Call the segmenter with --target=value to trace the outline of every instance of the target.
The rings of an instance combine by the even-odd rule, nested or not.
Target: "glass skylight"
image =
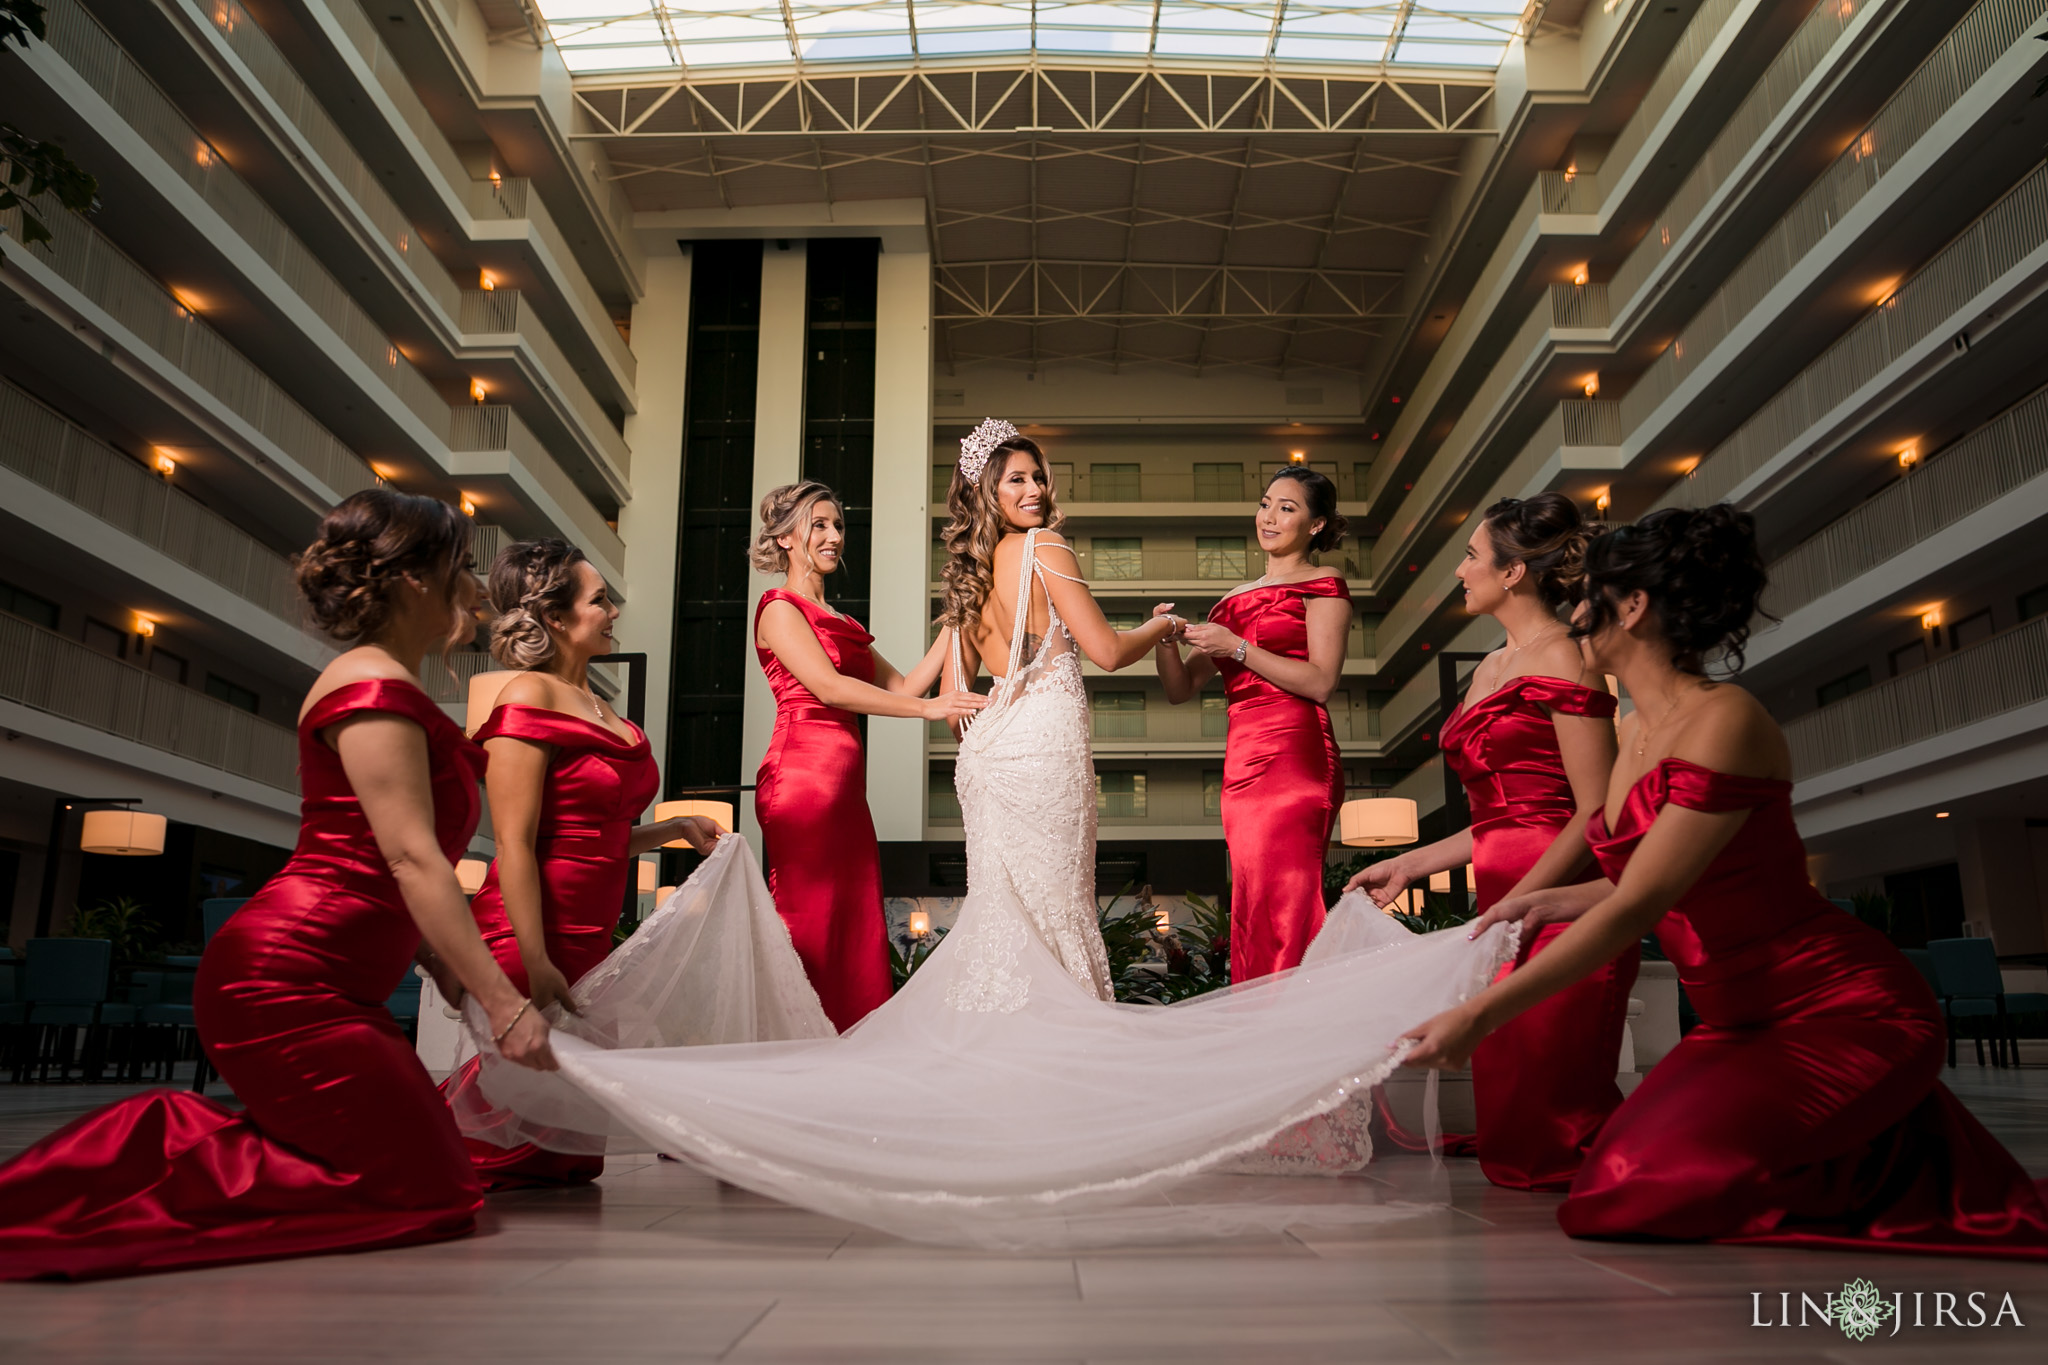
[[[1518,29],[1528,0],[1146,0],[806,0],[750,5],[737,0],[659,0],[649,9],[632,0],[536,0],[570,70],[595,73],[947,58],[1101,55],[1108,57],[1257,62],[1325,62],[1374,67],[1386,64],[1495,70]]]

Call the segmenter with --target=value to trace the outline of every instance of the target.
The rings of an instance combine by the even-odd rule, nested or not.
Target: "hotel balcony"
[[[136,250],[175,264],[180,284],[246,346],[260,342],[275,365],[306,379],[306,389],[331,408],[355,390],[371,400],[375,414],[357,414],[342,426],[382,420],[376,434],[351,432],[353,441],[402,442],[434,465],[433,435],[446,425],[445,411],[463,388],[508,399],[549,432],[555,457],[566,462],[586,496],[607,507],[626,497],[627,458],[623,438],[541,327],[534,323],[471,343],[461,330],[462,292],[360,165],[347,181],[377,209],[359,210],[356,228],[315,250],[300,238],[75,0],[57,0],[50,14],[50,39],[21,60],[39,79],[41,114],[98,148],[101,181],[124,191],[101,218],[127,235]],[[374,320],[328,265],[356,247],[371,252],[379,274],[402,285],[413,321],[400,337]],[[491,320],[518,323],[516,306]],[[299,113],[310,120],[318,110],[302,99]],[[322,182],[338,194],[344,177]],[[345,403],[330,423],[356,409]]]

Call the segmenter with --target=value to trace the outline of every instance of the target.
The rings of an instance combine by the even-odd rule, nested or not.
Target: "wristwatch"
[[[1249,640],[1241,637],[1239,644],[1231,656],[1235,662],[1242,664],[1245,659],[1247,651],[1250,646]]]

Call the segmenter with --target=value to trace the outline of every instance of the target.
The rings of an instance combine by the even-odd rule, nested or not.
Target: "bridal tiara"
[[[1003,419],[987,418],[968,436],[962,439],[958,467],[963,476],[971,482],[980,478],[992,453],[1006,441],[1017,438],[1020,434],[1017,428]]]

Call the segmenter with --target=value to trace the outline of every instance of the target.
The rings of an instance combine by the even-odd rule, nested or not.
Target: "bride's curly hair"
[[[1014,436],[994,448],[977,479],[968,480],[956,464],[946,499],[950,518],[941,535],[948,557],[942,571],[943,599],[939,624],[964,632],[974,629],[994,585],[993,568],[996,547],[1008,528],[997,493],[1011,453],[1026,453],[1033,457],[1046,479],[1044,529],[1055,530],[1064,518],[1056,506],[1051,467],[1043,450],[1030,437]]]

